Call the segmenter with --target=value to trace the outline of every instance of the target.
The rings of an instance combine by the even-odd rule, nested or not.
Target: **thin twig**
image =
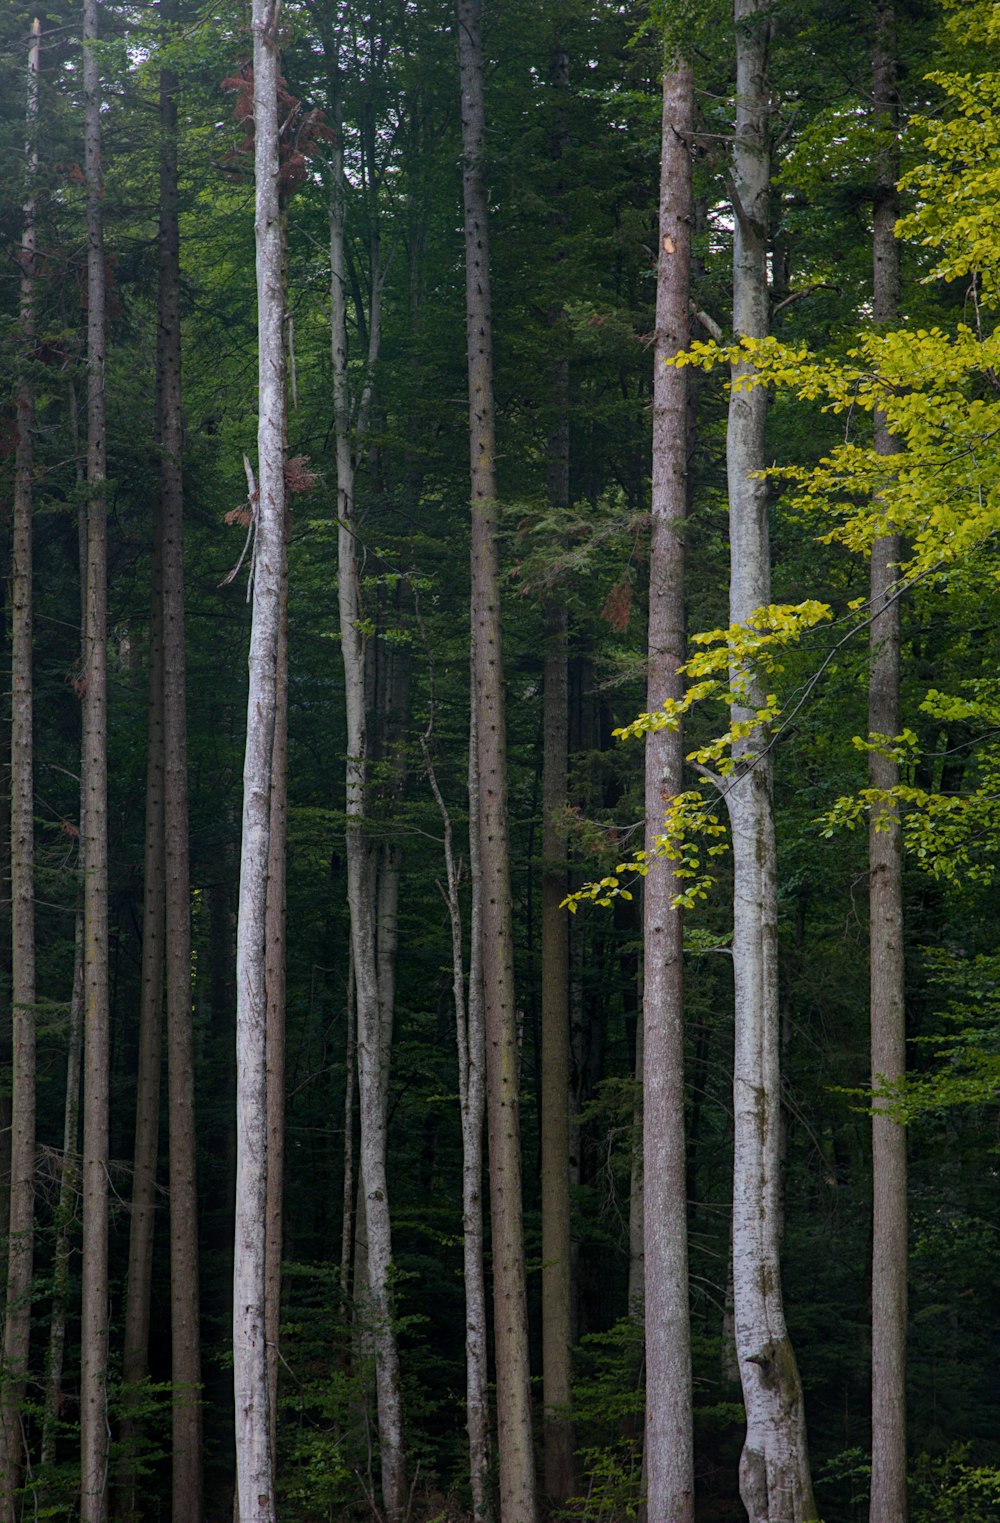
[[[826,289],[841,294],[842,288],[832,283],[818,281],[791,293],[773,306],[772,311],[772,316],[776,314],[786,306],[821,289]]]

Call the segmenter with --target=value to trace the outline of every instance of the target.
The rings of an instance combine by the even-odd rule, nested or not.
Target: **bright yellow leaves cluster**
[[[730,775],[738,765],[751,765],[759,752],[753,749],[769,742],[781,713],[776,694],[768,692],[761,702],[752,692],[765,675],[772,677],[782,670],[781,654],[797,642],[803,631],[830,617],[829,606],[814,599],[797,604],[773,604],[756,612],[746,626],[735,625],[693,635],[692,642],[698,649],[680,669],[685,675],[702,679],[689,686],[680,700],[669,700],[659,709],[639,715],[632,723],[613,732],[620,739],[638,738],[659,730],[677,728],[683,716],[695,705],[715,698],[731,710],[729,727],[689,754],[686,760],[702,768],[711,764],[720,780]],[[706,898],[714,879],[706,861],[725,852],[725,827],[699,790],[689,790],[670,800],[652,850],[638,850],[612,874],[584,886],[564,902],[573,913],[584,899],[607,907],[613,897],[632,898],[621,880],[622,875],[645,877],[656,860],[667,859],[679,888],[674,903],[688,909]]]
[[[820,402],[824,411],[849,416],[880,410],[902,449],[888,457],[849,437],[813,467],[775,467],[767,474],[784,482],[789,511],[825,516],[830,525],[821,538],[865,554],[875,538],[890,532],[906,533],[909,551],[899,570],[902,579],[925,577],[962,562],[994,535],[1000,522],[1000,399],[996,378],[1000,371],[1000,331],[984,337],[963,323],[950,336],[939,327],[866,335],[841,361],[823,359],[769,337],[725,347],[712,343],[696,344],[676,362],[706,368],[721,364],[745,366],[732,382],[741,389],[761,385],[792,391],[800,400]]]
[[[579,902],[590,901],[607,908],[614,897],[630,900],[633,894],[621,881],[622,875],[645,878],[656,860],[663,859],[670,861],[673,879],[681,886],[674,902],[677,907],[693,908],[699,900],[704,900],[714,879],[701,860],[703,850],[707,858],[717,857],[728,849],[725,841],[726,827],[698,791],[694,790],[681,794],[670,800],[666,808],[662,828],[651,851],[638,850],[625,862],[618,865],[614,874],[585,885],[565,900],[564,905],[575,914]]]
[[[947,332],[939,326],[863,334],[843,358],[823,357],[771,337],[725,345],[695,342],[672,363],[707,369],[728,365],[732,387],[783,389],[845,421],[844,441],[811,468],[775,467],[767,474],[781,482],[786,508],[823,523],[821,540],[866,555],[877,538],[898,532],[906,546],[896,577],[899,594],[915,583],[950,589],[1000,579],[994,541],[1000,529],[1000,326],[990,327],[1000,303],[1000,75],[1000,70],[939,72],[931,77],[948,104],[938,116],[914,124],[923,135],[923,159],[903,180],[916,209],[901,220],[898,233],[940,254],[928,278],[967,281],[966,320]],[[824,603],[809,601],[760,609],[747,624],[693,636],[694,653],[680,670],[693,681],[682,698],[640,716],[616,733],[623,740],[677,726],[692,707],[714,699],[729,708],[730,723],[687,758],[721,787],[737,767],[750,765],[780,732],[782,715],[773,680],[782,669],[782,655],[832,612]],[[836,802],[820,822],[823,833],[900,813],[906,847],[920,864],[943,879],[989,878],[1000,851],[1000,742],[978,743],[980,787],[961,796],[935,792],[907,781],[888,791],[867,789]],[[684,886],[675,903],[690,906],[705,897],[712,880],[697,840],[707,841],[706,858],[724,851],[724,827],[698,790],[672,800],[652,852],[643,851],[567,901],[572,910],[582,898],[606,904],[624,889],[622,874],[646,875],[653,860],[665,857]],[[1000,696],[980,688],[963,697],[929,691],[922,708],[933,720],[975,723],[988,735],[1000,731]],[[1000,47],[1000,7],[983,0],[953,0],[952,24],[960,41],[980,44],[977,60]],[[854,738],[858,748],[882,750],[914,775],[919,752],[915,733],[906,729],[901,735]],[[859,433],[856,420],[879,411],[900,448],[894,455],[879,454]],[[859,630],[866,627],[867,601],[853,603]]]

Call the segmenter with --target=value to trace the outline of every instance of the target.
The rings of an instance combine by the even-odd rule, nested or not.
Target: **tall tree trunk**
[[[466,1334],[466,1411],[474,1523],[485,1523],[492,1513],[489,1486],[489,1417],[482,1183],[486,1059],[482,984],[479,950],[480,880],[476,817],[478,781],[474,707],[470,716],[469,777],[470,817],[470,874],[472,881],[472,913],[470,971],[466,995],[460,890],[460,864],[455,860],[452,819],[440,791],[426,742],[425,755],[429,780],[443,821],[448,909],[452,944],[453,999],[455,1008],[462,1146],[463,1257]]]
[[[481,958],[485,1013],[500,1503],[501,1523],[534,1523],[536,1513],[522,1208],[519,1121],[519,1058],[514,997],[509,828],[507,809],[505,709],[501,638],[491,304],[485,152],[485,101],[479,0],[458,0],[458,39],[461,93],[472,523],[471,529],[473,662],[479,785],[478,827],[482,892]]]
[[[340,1272],[340,1289],[345,1310],[349,1305],[354,1219],[354,1114],[356,1055],[356,991],[353,966],[353,954],[349,952],[346,999],[345,1059],[344,1064],[345,1076],[343,1113],[344,1123],[342,1213]]]
[[[282,580],[276,687],[277,698],[271,786],[271,814],[267,914],[267,1211],[265,1229],[265,1324],[272,1451],[276,1457],[284,1195],[285,1012],[287,794],[288,728],[288,593],[287,570]]]
[[[166,67],[160,73],[160,186],[158,372],[158,402],[161,457],[161,530],[163,664],[165,924],[170,1211],[172,1426],[172,1516],[175,1523],[200,1523],[203,1508],[202,1481],[200,1316],[193,1012],[192,1008],[184,610],[181,344],[177,136],[177,76]],[[171,34],[178,18],[177,0],[170,0],[161,9],[161,21]]]
[[[801,1381],[785,1323],[780,1269],[781,1173],[776,851],[770,758],[763,754],[767,737],[759,727],[734,746],[735,769],[724,788],[732,829],[734,873],[734,964],[735,998],[733,1247],[735,1335],[747,1418],[747,1433],[740,1465],[740,1490],[752,1523],[802,1523],[815,1517],[807,1449]],[[734,151],[734,329],[737,336],[764,337],[768,329],[767,247],[769,183],[769,0],[736,0],[737,109]],[[727,443],[731,562],[730,621],[742,625],[771,598],[766,484],[756,476],[765,466],[766,393],[763,388],[739,389],[733,384],[730,397]],[[732,671],[733,683],[746,685],[747,699],[732,710],[737,722],[751,718],[760,694],[752,672]],[[734,367],[734,383],[747,367]]]
[[[265,1323],[265,1260],[263,1227],[266,1217],[267,1161],[266,965],[267,949],[267,884],[270,844],[272,774],[281,595],[285,559],[284,488],[285,394],[281,239],[279,198],[278,48],[276,8],[267,0],[254,0],[254,121],[258,327],[258,482],[250,490],[250,509],[256,520],[237,946],[237,1180],[234,1278],[234,1384],[236,1419],[237,1499],[240,1523],[275,1523],[273,1457],[271,1449]]]
[[[54,1225],[52,1306],[45,1382],[44,1411],[41,1447],[41,1463],[44,1468],[55,1462],[57,1429],[61,1412],[66,1325],[70,1296],[70,1261],[80,1172],[79,1137],[80,1083],[83,1045],[84,863],[85,820],[87,797],[85,758],[81,749],[79,800],[79,832],[77,906],[75,919],[74,958],[68,1025],[63,1137],[59,1192]],[[86,661],[87,600],[86,593],[87,543],[87,511],[82,502],[78,510],[78,562],[80,570],[80,641],[81,665]],[[71,382],[69,389],[70,425],[76,459],[77,486],[82,496],[85,480],[79,449],[79,421],[75,386]]]
[[[56,1457],[56,1441],[62,1406],[62,1385],[67,1317],[69,1309],[72,1242],[79,1182],[78,1130],[82,1047],[83,980],[83,928],[82,911],[77,911],[76,922],[73,979],[69,1011],[62,1156],[60,1162],[59,1191],[54,1221],[55,1239],[53,1250],[52,1295],[44,1391],[44,1410],[40,1452],[41,1467],[44,1471],[54,1464]]]
[[[105,277],[102,216],[101,111],[96,43],[98,35],[97,0],[84,0],[83,23],[88,269],[87,346],[88,393],[86,642],[83,677],[83,749],[87,796],[84,824],[84,939],[83,1268],[81,1352],[81,1523],[101,1523],[105,1514],[107,1469],[109,1063],[110,1047],[108,960],[107,726],[106,649],[107,598],[105,382]]]
[[[33,691],[32,650],[33,633],[32,558],[34,386],[26,373],[19,375],[16,391],[17,434],[13,515],[11,718],[11,849],[12,1027],[13,1043],[8,1257],[0,1398],[0,1521],[10,1523],[15,1519],[23,1453],[21,1412],[29,1353],[34,1234],[36,1072],[35,1001]],[[26,188],[22,225],[19,339],[22,361],[29,363],[35,335],[34,295],[36,240],[37,131],[39,108],[40,22],[36,18],[32,25],[28,57]]]
[[[880,1110],[877,1101],[873,1106],[872,1433],[871,1523],[906,1523],[907,1156],[906,1127]],[[905,999],[901,835],[897,810],[891,805],[873,807],[869,829],[871,1068],[872,1089],[899,1081],[905,1075]],[[899,212],[896,182],[898,177],[895,9],[892,0],[876,0],[873,60],[873,96],[876,133],[876,186],[873,210],[873,318],[885,325],[898,317],[900,281],[899,250],[893,229]],[[877,537],[872,549],[869,706],[868,728],[872,737],[897,735],[900,727],[900,604],[892,594],[901,552],[899,535],[888,534]],[[878,748],[869,752],[869,785],[885,791],[899,784],[899,765]],[[881,411],[874,417],[875,451],[887,457],[900,449]]]
[[[139,1388],[147,1376],[159,1129],[163,1008],[164,927],[164,796],[162,551],[159,506],[154,515],[152,567],[152,599],[149,650],[149,681],[143,911],[135,1133],[126,1303],[123,1336],[121,1454],[116,1511],[125,1520],[138,1515],[140,1419],[144,1396]]]
[[[667,858],[653,862],[644,884],[643,1052],[643,1148],[645,1268],[647,1508],[650,1520],[690,1523],[693,1516],[693,1432],[688,1271],[684,1080],[683,914],[672,903],[680,887]],[[651,713],[684,692],[679,668],[685,655],[684,586],[684,527],[687,511],[687,373],[666,363],[687,344],[691,245],[691,148],[693,81],[690,68],[673,61],[663,75],[659,246],[653,390],[652,537],[650,560],[647,708]],[[679,728],[659,730],[647,737],[645,760],[646,851],[653,852],[666,804],[683,789],[683,736]]]
[[[482,876],[479,837],[479,766],[475,704],[470,709],[468,788],[471,905],[467,1024],[464,1064],[467,1076],[459,1097],[462,1105],[463,1170],[463,1262],[467,1325],[466,1336],[467,1418],[470,1454],[470,1474],[475,1523],[493,1518],[494,1508],[489,1476],[491,1454],[488,1382],[488,1334],[484,1248],[484,1205],[482,1192],[487,1073],[485,1010],[482,963]]]
[[[571,1400],[571,1302],[569,1052],[569,979],[568,914],[561,906],[568,890],[565,839],[561,828],[567,800],[568,738],[568,618],[565,603],[554,597],[544,600],[544,625],[542,830],[541,1087],[542,1291],[545,1490],[552,1502],[565,1503],[574,1492],[574,1434],[569,1412]],[[549,442],[549,504],[556,509],[568,509],[568,366],[561,361],[555,379],[561,418]]]
[[[543,697],[541,991],[541,1096],[542,1340],[545,1492],[552,1502],[563,1505],[574,1492],[574,1433],[571,1415],[572,1277],[570,1222],[569,1003],[569,916],[561,906],[568,890],[565,841],[561,826],[567,803],[568,739],[568,615],[564,597],[557,589],[543,604]],[[557,305],[549,315],[557,351],[550,378],[553,423],[547,441],[547,495],[550,512],[567,512],[570,500],[569,365],[566,354],[557,354],[566,314]],[[565,146],[564,99],[570,86],[567,49],[556,44],[550,66],[556,124],[550,138],[549,155],[557,165]],[[554,258],[557,263],[566,257],[559,240],[566,227],[561,182],[553,187]]]
[[[637,1023],[633,1076],[635,1089],[632,1110],[632,1148],[630,1169],[628,1238],[629,1250],[627,1301],[628,1315],[642,1325],[644,1321],[645,1274],[645,1247],[643,1155],[644,1039],[642,1020]]]
[[[333,152],[330,234],[334,429],[336,437],[338,540],[338,597],[346,698],[347,736],[346,790],[348,895],[356,1000],[361,1179],[367,1249],[368,1313],[374,1347],[383,1505],[389,1523],[401,1523],[407,1503],[400,1374],[391,1291],[392,1244],[386,1157],[388,1110],[388,1060],[391,1037],[379,995],[377,871],[377,849],[368,832],[369,793],[368,687],[356,544],[354,439],[365,431],[371,404],[373,371],[380,341],[380,300],[382,273],[376,262],[371,269],[368,373],[353,422],[348,367],[346,300],[348,274],[345,247],[346,184],[340,131]],[[335,127],[340,129],[340,63],[331,44],[329,58]]]

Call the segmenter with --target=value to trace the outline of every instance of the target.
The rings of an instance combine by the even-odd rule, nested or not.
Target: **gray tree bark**
[[[373,374],[381,337],[381,287],[383,278],[374,241],[368,335],[367,374],[354,417],[348,371],[347,312],[347,265],[345,249],[346,184],[340,123],[340,64],[333,44],[328,55],[337,139],[332,154],[330,223],[333,403],[337,461],[338,599],[346,700],[346,846],[352,958],[356,993],[356,1039],[360,1125],[360,1170],[364,1204],[363,1224],[367,1253],[368,1316],[375,1359],[382,1497],[388,1523],[401,1523],[407,1503],[400,1372],[391,1291],[392,1242],[386,1155],[392,1015],[385,958],[379,959],[378,849],[368,832],[370,739],[368,729],[369,698],[356,540],[355,491],[355,440],[365,432],[371,405]],[[384,944],[387,926],[384,901],[382,923]]]
[[[8,1254],[0,1394],[0,1521],[14,1523],[24,1453],[21,1413],[29,1355],[34,1237],[36,1103],[33,702],[33,562],[32,558],[34,387],[27,374],[21,374],[16,385],[16,441],[11,590],[12,616],[11,694],[11,814],[12,1039],[13,1043]],[[26,190],[22,216],[19,345],[24,362],[30,361],[35,335],[34,291],[36,250],[36,193],[39,102],[40,21],[32,22],[27,71]]]
[[[424,746],[428,778],[443,821],[446,872],[445,896],[451,932],[453,997],[455,1010],[462,1142],[463,1260],[466,1317],[466,1411],[474,1523],[485,1523],[492,1513],[489,1485],[489,1409],[487,1355],[488,1339],[485,1284],[482,1179],[486,1057],[482,983],[478,945],[480,912],[479,854],[476,836],[477,756],[474,709],[470,717],[469,775],[470,815],[470,874],[472,881],[472,928],[468,993],[466,989],[460,890],[461,870],[455,855],[452,819],[439,788],[426,740]]]
[[[872,1438],[871,1523],[905,1523],[907,1512],[906,1459],[907,1220],[907,1147],[905,1127],[873,1101]],[[889,805],[873,807],[869,828],[871,1071],[872,1087],[901,1080],[905,1073],[905,994],[901,832],[897,810]],[[892,322],[898,315],[900,282],[899,249],[893,229],[898,215],[898,102],[895,55],[895,7],[891,0],[876,0],[873,58],[873,106],[878,139],[873,217],[873,318],[878,325]],[[892,595],[901,549],[899,535],[886,533],[876,539],[872,549],[869,704],[869,734],[894,736],[900,729],[900,604]],[[877,751],[871,751],[868,764],[870,787],[886,791],[899,783],[899,764]],[[881,412],[875,412],[874,449],[887,457],[900,449]]]
[[[177,75],[169,68],[160,73],[158,417],[161,458],[161,537],[163,664],[165,956],[169,1146],[172,1417],[172,1516],[175,1523],[200,1523],[203,1508],[202,1467],[200,1315],[194,1034],[192,1002],[184,598],[180,271],[177,140]],[[177,0],[161,8],[161,19],[169,34],[178,17]]]
[[[56,1210],[51,1319],[45,1379],[44,1410],[40,1457],[43,1468],[55,1461],[57,1431],[61,1410],[66,1327],[70,1296],[70,1264],[80,1170],[79,1137],[80,1089],[83,1035],[83,960],[84,938],[83,895],[83,853],[87,795],[85,760],[81,749],[79,804],[78,892],[74,942],[74,959],[68,1023],[63,1139],[58,1202]],[[78,562],[80,570],[80,641],[81,665],[86,659],[86,621],[87,511],[83,503],[78,510]],[[68,396],[71,434],[77,462],[77,487],[82,491],[86,479],[79,452],[79,421],[75,387],[70,383]]]
[[[279,198],[278,48],[276,7],[267,0],[253,0],[254,71],[255,217],[258,317],[258,482],[250,490],[250,509],[256,520],[253,566],[253,597],[237,943],[237,1180],[234,1287],[234,1379],[236,1418],[237,1496],[240,1523],[275,1523],[274,1473],[271,1446],[265,1318],[265,1241],[267,1173],[267,886],[270,843],[272,775],[281,594],[285,558],[284,491],[285,391],[282,258]]]
[[[630,1171],[628,1236],[629,1256],[627,1302],[629,1317],[644,1325],[645,1269],[645,1247],[643,1155],[644,1053],[643,1023],[641,1019],[636,1024],[636,1045],[633,1075],[635,1088],[632,1110],[633,1144]]]
[[[276,673],[276,707],[272,773],[267,912],[267,1120],[268,1146],[265,1239],[265,1323],[272,1453],[276,1456],[282,1272],[284,1179],[286,885],[288,720],[288,617],[287,569],[282,581]]]
[[[804,1523],[815,1518],[800,1378],[785,1322],[780,1265],[781,1196],[780,1039],[777,951],[777,885],[771,759],[765,753],[767,736],[759,727],[733,747],[736,766],[724,789],[732,830],[734,877],[733,957],[735,990],[733,1267],[735,1339],[747,1417],[747,1433],[740,1464],[740,1492],[752,1523]],[[768,56],[770,0],[736,0],[737,106],[733,167],[734,235],[734,329],[737,336],[762,337],[768,332],[767,237],[770,166]],[[765,465],[766,394],[763,388],[740,390],[731,390],[727,436],[727,465],[730,514],[730,621],[741,625],[770,600],[770,566],[766,484],[755,476]],[[752,716],[760,694],[753,673],[733,669],[732,683],[746,685],[746,701],[732,708],[737,722]],[[734,383],[747,367],[734,367]]]
[[[83,675],[83,768],[88,795],[84,817],[84,1039],[82,1188],[83,1192],[83,1269],[81,1347],[81,1523],[102,1523],[106,1508],[107,1465],[109,1064],[110,1048],[108,964],[107,718],[106,649],[107,597],[105,382],[105,271],[103,246],[100,97],[96,44],[98,36],[98,0],[83,0],[83,55],[88,268],[87,345],[87,516],[86,634]]]
[[[570,1204],[569,917],[562,904],[568,890],[565,842],[561,826],[567,801],[568,743],[568,615],[564,595],[556,588],[543,601],[543,703],[541,945],[541,1127],[543,1445],[545,1493],[554,1503],[564,1504],[574,1493],[574,1431],[571,1415],[572,1278]],[[550,375],[552,422],[546,444],[548,505],[556,513],[567,511],[570,503],[569,362],[558,350],[566,316],[558,305],[549,315],[557,353]],[[569,63],[566,49],[557,43],[550,58],[551,81],[557,93],[555,111],[561,113],[569,85]],[[557,262],[566,256],[559,240],[566,221],[558,183],[553,187],[553,257]],[[558,114],[548,153],[557,164],[562,155],[566,133]]]
[[[680,888],[667,858],[653,862],[643,887],[643,1138],[646,1389],[645,1452],[648,1518],[666,1523],[692,1523],[694,1502],[692,1389],[688,1274],[684,1078],[683,921],[673,901]],[[663,77],[659,241],[653,392],[652,527],[649,600],[647,710],[653,711],[684,693],[679,668],[685,657],[684,584],[684,526],[687,513],[687,372],[665,363],[688,343],[691,243],[691,135],[693,120],[693,80],[690,68],[673,61]],[[668,801],[683,790],[683,734],[680,728],[659,730],[646,738],[645,767],[646,850],[652,853]]]
[[[481,948],[487,1054],[487,1106],[489,1143],[500,1504],[501,1523],[534,1523],[536,1512],[522,1211],[519,1121],[519,1061],[514,994],[506,766],[505,706],[501,641],[491,304],[485,152],[485,105],[479,0],[458,0],[458,41],[461,93],[472,524],[472,639],[479,792],[478,825],[482,892]]]
[[[349,953],[346,995],[345,1057],[344,1061],[345,1079],[343,1114],[344,1127],[340,1285],[342,1301],[345,1308],[349,1305],[354,1217],[354,1114],[356,1055],[356,992],[353,967],[353,956]]]
[[[135,1128],[126,1305],[123,1331],[121,1457],[118,1468],[116,1514],[124,1520],[137,1516],[138,1498],[141,1386],[147,1375],[158,1151],[163,1010],[164,924],[164,844],[163,639],[161,512],[159,504],[154,516],[147,722],[147,761],[143,909]]]

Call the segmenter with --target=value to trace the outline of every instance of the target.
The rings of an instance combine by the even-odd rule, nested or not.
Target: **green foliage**
[[[365,1475],[373,1368],[360,1325],[353,1343],[340,1297],[339,1273],[326,1265],[285,1264],[286,1309],[281,1331],[284,1370],[280,1400],[278,1469],[283,1518],[308,1520],[341,1518],[358,1500],[358,1474]]]
[[[914,1523],[992,1523],[1000,1509],[1000,1468],[970,1464],[968,1445],[957,1445],[942,1457],[920,1455],[911,1478],[911,1515]]]
[[[578,1456],[581,1472],[587,1476],[587,1493],[571,1500],[558,1516],[565,1519],[582,1519],[589,1523],[635,1523],[640,1511],[642,1458],[641,1446],[637,1440],[622,1440],[614,1446],[580,1449]]]
[[[642,1425],[644,1410],[644,1392],[641,1380],[642,1358],[642,1326],[635,1318],[622,1318],[604,1333],[584,1336],[577,1351],[573,1387],[573,1413],[578,1435],[580,1473],[586,1477],[586,1491],[571,1500],[562,1516],[568,1519],[593,1519],[605,1523],[631,1523],[637,1517],[641,1498]]]

